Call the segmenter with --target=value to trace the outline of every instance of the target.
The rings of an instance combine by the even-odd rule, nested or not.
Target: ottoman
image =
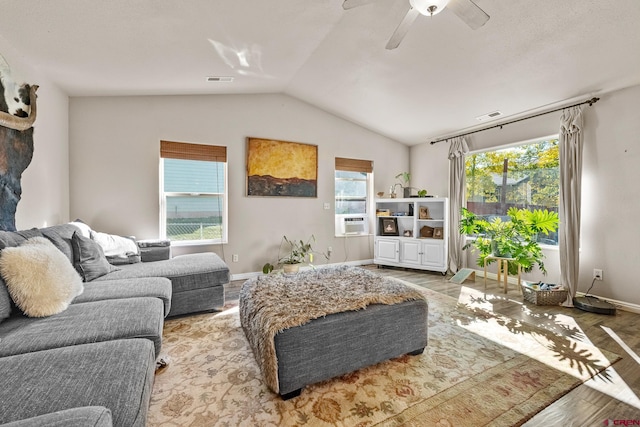
[[[291,274],[274,274],[253,278],[243,284],[240,294],[239,306],[241,323],[257,362],[268,386],[285,400],[299,395],[305,386],[351,372],[401,355],[422,353],[427,343],[427,302],[420,292],[394,279],[386,278],[357,267],[342,266],[337,268],[331,267]]]

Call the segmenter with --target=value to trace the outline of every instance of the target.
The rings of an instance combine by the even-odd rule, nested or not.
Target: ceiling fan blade
[[[397,48],[409,30],[411,26],[415,20],[420,14],[416,8],[410,7],[407,13],[389,40],[386,46],[386,49],[391,50]]]
[[[488,14],[486,13],[471,0],[450,0],[447,6],[454,13],[471,28],[475,30],[484,25],[490,18]]]
[[[376,1],[378,0],[344,0],[343,5],[343,9],[347,10],[350,9],[368,4]]]

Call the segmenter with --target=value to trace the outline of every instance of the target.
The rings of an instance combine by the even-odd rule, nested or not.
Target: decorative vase
[[[283,264],[283,268],[284,272],[289,274],[292,273],[297,273],[299,270],[299,264]]]
[[[411,192],[411,187],[403,187],[403,197],[406,198],[410,198]]]

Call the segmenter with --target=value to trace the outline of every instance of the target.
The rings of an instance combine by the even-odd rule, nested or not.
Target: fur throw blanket
[[[393,279],[385,278],[358,267],[341,266],[321,268],[289,275],[277,274],[256,277],[245,282],[240,290],[239,307],[241,324],[268,386],[277,393],[279,392],[278,369],[274,338],[278,332],[307,323],[314,319],[335,313],[365,309],[369,304],[395,304],[407,301],[425,299],[420,292]]]

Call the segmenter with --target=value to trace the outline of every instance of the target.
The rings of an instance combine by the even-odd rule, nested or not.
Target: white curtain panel
[[[450,166],[449,188],[450,196],[449,218],[450,222],[449,237],[449,267],[452,272],[456,272],[465,265],[462,248],[465,242],[465,237],[459,233],[460,215],[461,209],[464,205],[465,201],[465,156],[469,150],[466,140],[462,137],[457,137],[450,140],[449,154]]]
[[[583,130],[582,106],[575,106],[564,110],[561,117],[559,143],[560,147],[560,169],[559,244],[561,283],[570,290],[567,299],[562,305],[569,307],[573,306],[572,300],[576,293],[578,284],[580,231],[581,214],[580,210],[581,200],[581,182],[582,174]]]

